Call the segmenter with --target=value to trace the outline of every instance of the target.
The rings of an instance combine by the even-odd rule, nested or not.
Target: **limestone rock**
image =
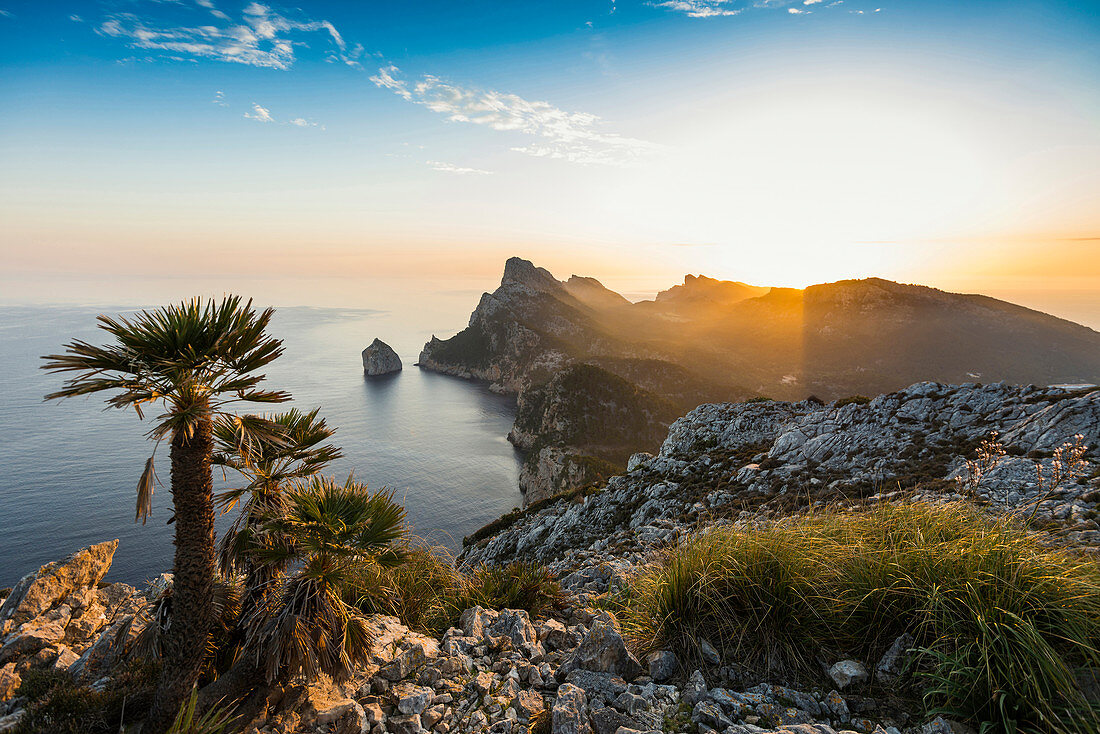
[[[551,728],[551,734],[592,734],[592,728],[588,721],[587,712],[587,701],[584,691],[576,686],[566,683],[559,687],[556,698],[552,707]]]
[[[521,690],[516,695],[512,702],[512,707],[517,711],[518,715],[521,720],[528,720],[532,717],[542,712],[545,708],[545,703],[541,695],[534,691],[528,690]]]
[[[8,636],[0,650],[0,665],[32,655],[59,642],[64,638],[65,632],[64,627],[56,622],[48,622],[38,627],[24,625],[30,629],[22,629]]]
[[[666,681],[674,676],[678,668],[679,664],[675,653],[669,650],[664,650],[651,653],[647,658],[647,663],[650,677],[655,681],[660,682]]]
[[[367,376],[378,376],[397,372],[402,370],[401,360],[394,350],[387,344],[376,338],[362,353],[364,371]]]
[[[387,724],[388,730],[394,734],[420,734],[425,731],[422,725],[420,714],[405,715],[393,716],[388,719]]]
[[[407,677],[426,660],[426,654],[423,645],[416,645],[406,650],[391,662],[379,669],[379,675],[387,680],[395,682]]]
[[[689,677],[686,685],[683,690],[682,698],[685,703],[692,705],[701,700],[707,695],[707,687],[704,676],[700,670],[695,670]]]
[[[488,636],[505,636],[511,640],[515,649],[522,651],[526,657],[534,657],[544,653],[538,642],[538,636],[526,610],[519,610],[503,609],[488,630]]]
[[[831,666],[828,672],[829,676],[841,690],[851,685],[863,683],[869,678],[869,674],[865,666],[860,662],[853,660],[844,660],[838,662]]]
[[[9,663],[0,668],[0,701],[4,701],[12,698],[21,682],[21,678],[15,669],[15,663]]]
[[[0,632],[5,632],[42,614],[75,591],[93,587],[105,576],[110,567],[118,543],[118,539],[83,548],[62,560],[46,564],[36,571],[23,577],[16,585],[0,607]]]
[[[394,687],[394,695],[397,701],[398,710],[403,714],[421,714],[430,704],[434,697],[434,691],[430,688],[409,684]]]
[[[699,639],[699,647],[700,653],[705,662],[711,665],[719,665],[721,662],[721,656],[711,643],[705,639]]]
[[[631,680],[643,672],[642,666],[632,653],[628,650],[612,616],[609,620],[597,620],[567,663],[563,667],[570,669],[580,669],[589,671],[610,673],[622,676],[625,680]]]
[[[58,672],[66,672],[78,661],[80,656],[75,653],[69,648],[62,646],[59,651],[52,665],[53,669]]]
[[[877,679],[882,682],[889,682],[894,680],[904,671],[907,653],[915,644],[914,638],[906,632],[898,637],[878,662],[875,669]]]

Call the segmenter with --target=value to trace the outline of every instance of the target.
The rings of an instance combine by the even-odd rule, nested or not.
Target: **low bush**
[[[427,626],[431,629],[440,632],[457,625],[462,612],[470,607],[477,606],[493,609],[524,609],[533,618],[564,606],[565,596],[550,572],[536,563],[517,562],[503,566],[482,566],[460,577],[460,583],[449,593],[442,595],[432,609]]]
[[[348,600],[365,613],[381,613],[395,616],[410,628],[437,635],[456,625],[462,612],[471,607],[524,609],[536,617],[562,605],[565,596],[551,574],[536,563],[516,563],[499,567],[482,566],[467,572],[456,570],[444,552],[424,546],[408,547],[405,563],[389,569],[373,565],[358,569],[348,589]]]
[[[112,734],[121,730],[123,725],[138,721],[146,715],[151,705],[157,676],[157,666],[141,663],[132,663],[119,671],[101,690],[75,684],[68,674],[49,671],[27,671],[16,694],[29,698],[24,714],[11,733],[15,734]]]
[[[917,641],[915,681],[929,710],[980,724],[984,731],[1082,734],[1100,729],[1100,710],[1089,704],[1075,680],[1074,671],[1100,667],[1100,565],[1094,560],[1044,546],[1040,537],[1012,519],[991,519],[967,504],[935,505],[906,502],[858,512],[835,512],[792,518],[762,530],[719,529],[695,537],[639,572],[621,601],[623,626],[640,652],[670,645],[692,653],[696,639],[705,638],[763,677],[778,673],[820,675],[820,654],[853,655],[873,663],[900,634],[909,632]]]

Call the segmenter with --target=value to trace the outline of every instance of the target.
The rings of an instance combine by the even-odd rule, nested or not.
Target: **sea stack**
[[[395,351],[387,344],[376,338],[362,353],[364,372],[367,376],[376,376],[402,371],[402,363]]]

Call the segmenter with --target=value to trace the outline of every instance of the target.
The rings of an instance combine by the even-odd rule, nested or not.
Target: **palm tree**
[[[343,455],[335,445],[321,444],[336,432],[318,415],[319,409],[304,413],[295,408],[286,412],[262,418],[278,428],[276,440],[241,441],[242,436],[229,421],[217,421],[214,427],[215,451],[212,464],[237,471],[248,480],[246,485],[224,491],[216,498],[223,512],[228,512],[244,499],[241,510],[230,529],[223,534],[219,550],[219,564],[224,575],[244,572],[246,593],[264,593],[265,586],[282,570],[271,563],[257,563],[252,552],[259,539],[272,540],[271,536],[260,532],[264,521],[281,513],[285,485],[292,481],[315,475],[330,462]]]
[[[48,400],[116,390],[106,403],[118,409],[132,408],[144,419],[143,405],[162,403],[164,412],[157,416],[148,436],[156,440],[171,439],[171,490],[175,516],[175,549],[171,620],[163,640],[164,661],[158,688],[145,730],[159,733],[167,729],[198,678],[211,621],[211,604],[215,565],[213,490],[211,472],[214,420],[228,421],[245,444],[273,434],[272,427],[258,417],[233,417],[225,408],[238,401],[273,403],[290,399],[286,392],[258,389],[264,375],[254,373],[281,355],[282,342],[265,334],[274,311],[270,308],[257,313],[238,296],[225,296],[220,301],[196,299],[125,318],[98,317],[99,326],[114,338],[114,343],[100,347],[78,339],[66,345],[64,354],[46,356],[45,370],[78,373],[66,381],[64,389],[46,396]],[[154,465],[151,457],[139,483],[138,516],[144,520],[150,512]]]
[[[314,476],[287,493],[285,511],[265,522],[263,532],[281,537],[286,541],[261,545],[256,552],[259,558],[297,569],[285,578],[279,593],[270,595],[268,605],[252,612],[249,649],[258,664],[263,664],[268,682],[282,675],[303,673],[310,677],[323,672],[338,680],[348,677],[367,652],[371,641],[363,617],[343,601],[342,594],[353,570],[369,562],[391,568],[404,560],[404,554],[394,543],[405,536],[405,510],[385,489],[372,493],[351,477],[342,485],[327,477]]]

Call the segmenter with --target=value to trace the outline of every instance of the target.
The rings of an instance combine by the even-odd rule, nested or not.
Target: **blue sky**
[[[504,256],[519,252],[561,271],[590,273],[628,290],[666,284],[688,271],[789,286],[868,274],[1003,294],[1076,314],[1100,294],[1100,8],[1090,3],[740,0],[358,3],[281,4],[211,0],[115,0],[43,3],[0,0],[0,219],[0,250],[11,285],[85,277],[84,287],[117,290],[117,278],[201,274],[215,261],[221,273],[324,277],[496,274]]]

